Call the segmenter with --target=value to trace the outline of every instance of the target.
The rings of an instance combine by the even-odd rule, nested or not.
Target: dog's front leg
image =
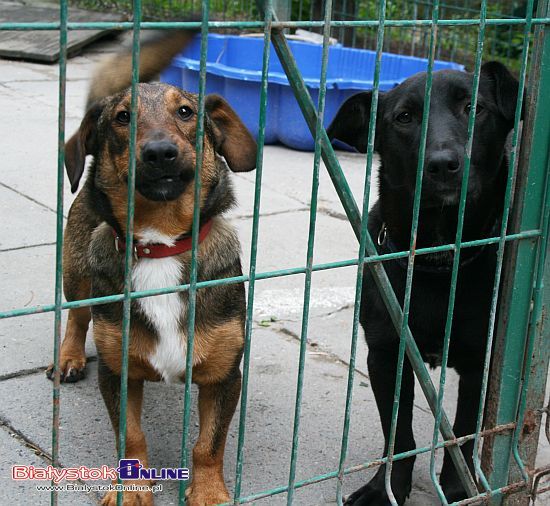
[[[72,383],[84,378],[85,374],[86,362],[85,348],[86,336],[91,318],[91,313],[88,307],[70,309],[67,324],[65,336],[61,345],[59,367],[62,382]],[[54,374],[54,364],[50,364],[46,372],[48,378],[53,380]],[[86,298],[90,295],[86,293],[82,298]]]
[[[483,365],[479,363],[478,367],[463,369],[457,367],[457,371],[460,375],[458,393],[457,408],[453,430],[456,437],[462,436],[474,433],[476,429],[481,389]],[[458,476],[456,469],[447,450],[445,452],[440,481],[441,486],[449,503],[465,499],[467,495]],[[474,441],[470,440],[460,447],[470,470],[474,476],[473,457]]]
[[[237,366],[224,381],[212,384],[199,384],[199,403],[200,431],[198,439],[193,451],[193,458],[192,481],[186,492],[187,506],[209,506],[226,502],[231,500],[224,482],[223,469],[223,463],[225,444],[228,429],[239,399],[241,384],[241,373]]]
[[[368,370],[380,417],[385,440],[384,455],[387,454],[392,415],[396,373],[397,375],[397,348],[391,351],[370,347],[368,355]],[[406,357],[403,368],[399,412],[394,450],[394,454],[414,449],[415,443],[412,428],[412,414],[414,395],[414,378],[412,369]],[[346,501],[345,505],[361,506],[365,505],[374,506],[390,504],[385,487],[385,466],[381,466],[371,481],[352,494]],[[411,457],[393,462],[391,483],[393,493],[399,505],[403,504],[410,493],[411,489],[412,474],[415,458]]]
[[[138,459],[143,467],[148,467],[147,452],[145,437],[141,427],[141,413],[143,393],[143,380],[134,380],[128,379],[127,413],[127,427],[125,459]],[[120,376],[113,373],[99,356],[98,367],[98,375],[99,387],[109,414],[118,444],[120,405]],[[153,506],[153,495],[151,491],[140,491],[136,492],[124,492],[124,506]],[[117,494],[114,490],[106,494],[102,501],[103,506],[115,506]],[[151,486],[151,482],[146,480],[126,481],[122,483],[128,485],[133,484],[145,486]]]

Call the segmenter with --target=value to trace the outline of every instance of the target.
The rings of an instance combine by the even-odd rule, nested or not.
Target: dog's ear
[[[495,100],[500,113],[509,122],[513,122],[517,103],[519,84],[515,78],[504,65],[496,61],[491,61],[482,65],[481,70],[481,78],[487,80],[491,85]],[[523,119],[523,109],[520,117]]]
[[[215,142],[215,148],[218,153],[224,157],[231,170],[237,172],[252,171],[256,166],[257,146],[254,139],[246,127],[235,112],[223,98],[217,95],[213,94],[207,96],[205,102],[205,110],[210,120]]]
[[[66,170],[71,186],[71,192],[75,193],[78,188],[80,180],[84,170],[86,156],[94,153],[96,142],[96,125],[104,105],[100,102],[93,105],[87,112],[78,130],[65,144],[65,164]]]
[[[327,134],[331,140],[336,139],[342,141],[363,153],[367,151],[369,122],[371,109],[372,91],[367,91],[356,94],[346,100],[337,113],[327,130]],[[383,98],[381,93],[378,98]]]

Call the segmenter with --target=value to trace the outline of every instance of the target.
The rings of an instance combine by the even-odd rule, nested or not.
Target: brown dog
[[[134,239],[136,248],[132,272],[133,290],[145,290],[189,283],[191,265],[190,236],[193,216],[196,127],[198,97],[174,87],[160,84],[139,84],[139,92],[136,155],[136,185]],[[64,292],[68,301],[123,293],[124,243],[127,209],[127,182],[129,159],[130,92],[126,90],[95,102],[87,112],[78,131],[66,144],[66,167],[73,192],[77,189],[84,170],[86,155],[92,155],[93,161],[87,179],[70,210],[64,241]],[[200,289],[197,296],[192,378],[199,386],[200,435],[193,451],[192,483],[188,488],[187,503],[191,505],[212,505],[230,500],[223,478],[223,455],[227,431],[239,398],[241,379],[239,366],[242,354],[245,316],[245,295],[243,283]],[[204,157],[201,172],[200,230],[198,254],[198,280],[207,280],[241,275],[240,246],[234,230],[221,216],[234,204],[229,171],[251,171],[256,165],[256,144],[249,132],[229,105],[219,96],[207,96],[205,102]],[[148,466],[145,438],[141,428],[141,406],[144,381],[185,381],[188,292],[166,294],[132,301],[129,356],[126,458],[139,459],[144,467]],[[60,372],[64,381],[76,381],[83,376],[85,364],[84,344],[89,320],[93,315],[93,334],[98,352],[100,388],[115,431],[118,436],[121,356],[122,302],[70,310],[66,333],[61,350]],[[153,501],[152,492],[125,492],[124,504],[151,505]],[[109,492],[102,504],[116,504],[116,493]]]

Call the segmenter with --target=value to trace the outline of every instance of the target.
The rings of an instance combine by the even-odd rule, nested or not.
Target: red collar
[[[142,245],[134,243],[134,258],[161,258],[179,255],[192,249],[192,236],[187,236],[183,238],[176,240],[174,245],[170,246],[163,244],[150,244]],[[212,226],[211,218],[200,227],[198,241],[200,243],[204,240],[210,231]],[[119,237],[115,230],[112,229],[113,236],[115,237],[115,249],[119,252],[124,252],[126,244],[124,238]]]

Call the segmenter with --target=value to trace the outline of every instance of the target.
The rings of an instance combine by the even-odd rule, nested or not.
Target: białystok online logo
[[[115,468],[104,465],[99,468],[89,468],[85,466],[61,468],[56,468],[52,466],[40,467],[21,465],[16,465],[12,466],[12,480],[45,480],[59,483],[64,480],[74,481],[79,480],[85,481],[92,480],[168,480],[172,480],[185,481],[189,480],[189,468],[145,468],[138,459],[121,459],[119,462],[119,467]]]

